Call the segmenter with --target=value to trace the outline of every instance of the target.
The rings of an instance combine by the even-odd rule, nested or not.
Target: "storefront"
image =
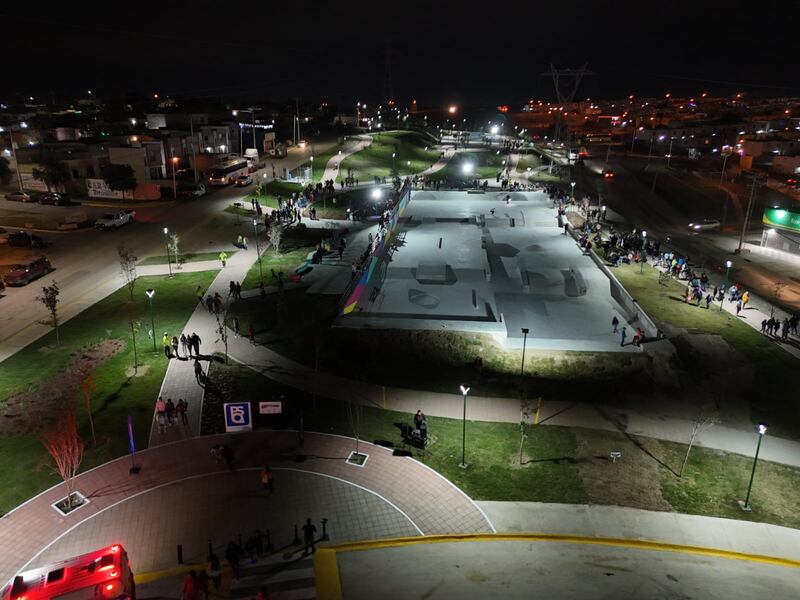
[[[796,256],[800,256],[800,209],[773,208],[766,208],[761,219],[764,226],[761,243],[762,248],[786,252]]]

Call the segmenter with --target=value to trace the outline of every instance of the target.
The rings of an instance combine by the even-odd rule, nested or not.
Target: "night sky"
[[[747,92],[774,95],[800,95],[797,66],[798,39],[791,2],[679,2],[575,1],[477,2],[473,1],[383,2],[316,2],[105,2],[89,8],[89,2],[6,2],[0,10],[5,54],[0,99],[16,101],[23,95],[69,97],[92,89],[98,96],[110,98],[133,92],[220,98],[328,100],[332,102],[376,101],[383,96],[386,38],[391,39],[393,92],[402,104],[415,97],[421,105],[521,103],[530,98],[553,98],[551,81],[540,76],[551,61],[559,68],[580,66],[586,61],[595,74],[584,81],[579,97],[617,97],[629,94],[678,94]]]

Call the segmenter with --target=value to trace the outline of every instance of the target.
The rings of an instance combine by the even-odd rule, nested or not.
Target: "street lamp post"
[[[523,335],[523,342],[521,364],[521,369],[520,373],[523,385],[523,402],[526,397],[526,381],[524,377],[525,356],[527,335],[529,334],[529,328],[520,328]]]
[[[19,163],[15,149],[14,141],[13,136],[13,131],[10,126],[8,132],[9,133],[10,147],[11,154],[14,158],[16,172],[18,181],[19,189],[21,193],[24,191],[23,184],[19,167]],[[0,133],[4,132],[4,128],[0,127]]]
[[[742,510],[748,512],[752,510],[749,504],[750,497],[757,463],[761,444],[763,437],[767,431],[768,425],[762,422],[757,425],[758,440],[752,469],[746,497],[742,506]]]
[[[466,415],[466,411],[467,395],[471,388],[461,385],[460,390],[462,394],[463,400],[462,434],[462,460],[458,467],[464,469],[468,467],[465,461],[465,437]]]
[[[728,260],[727,260],[725,264],[726,266],[726,287],[728,286],[729,282],[729,275],[730,269],[732,266],[732,261]]]
[[[151,288],[145,292],[149,302],[150,313],[151,319],[151,331],[153,342],[153,351],[155,355],[157,353],[156,342],[155,330],[154,325],[153,302],[153,298],[155,294],[155,290]]]
[[[176,171],[179,160],[180,159],[174,156],[171,158],[172,166],[173,192],[173,199],[177,199]]]
[[[262,258],[261,256],[257,220],[253,218],[252,222],[253,222],[257,253],[258,259],[260,282],[261,286],[263,286],[263,277]]]
[[[165,244],[167,252],[168,263],[169,273],[169,277],[172,278],[173,276],[171,265],[171,254],[170,250],[168,234],[169,232],[167,227],[164,227],[163,232],[165,236]]]
[[[643,273],[643,267],[645,260],[646,253],[645,252],[647,232],[643,230],[642,233],[642,250],[640,254],[640,274]]]
[[[574,182],[570,182],[571,190],[571,203],[575,204],[574,203],[575,198],[574,196],[574,192],[576,184],[576,182],[572,181]]]
[[[667,158],[667,165],[666,163],[667,168],[669,168],[672,155],[672,153],[673,143],[675,138],[671,136],[670,138],[670,142],[669,147]]]
[[[310,157],[310,165],[311,174],[310,176],[312,184],[313,182],[313,163],[314,157],[312,154]]]

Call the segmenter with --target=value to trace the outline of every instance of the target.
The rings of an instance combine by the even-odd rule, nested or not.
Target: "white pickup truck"
[[[109,213],[103,214],[100,218],[95,221],[94,227],[99,230],[104,230],[115,229],[134,221],[135,215],[135,211],[122,210],[115,213]]]

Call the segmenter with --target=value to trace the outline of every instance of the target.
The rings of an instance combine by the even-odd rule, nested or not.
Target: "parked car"
[[[178,190],[179,198],[182,199],[191,199],[198,198],[206,194],[207,190],[205,184],[197,184],[195,185],[190,185],[180,186]]]
[[[44,256],[40,256],[23,261],[12,266],[10,271],[5,276],[5,283],[9,286],[22,286],[26,285],[32,281],[47,274],[53,270],[50,261]]]
[[[67,206],[73,204],[67,195],[59,192],[49,192],[40,196],[39,203],[45,205]]]
[[[239,175],[235,180],[234,185],[237,187],[244,187],[248,186],[253,183],[253,178],[249,175]]]
[[[134,221],[135,215],[135,211],[124,210],[114,213],[105,213],[93,223],[95,228],[102,231],[103,230],[116,229]]]
[[[9,246],[39,248],[43,248],[48,244],[47,240],[39,236],[23,231],[19,231],[8,234],[8,242]]]
[[[32,195],[26,192],[16,191],[17,192],[12,192],[5,195],[6,200],[11,201],[26,202],[30,202],[34,200]]]
[[[696,223],[690,223],[689,228],[691,231],[698,232],[718,230],[720,229],[721,225],[719,220],[707,220],[709,219]]]

